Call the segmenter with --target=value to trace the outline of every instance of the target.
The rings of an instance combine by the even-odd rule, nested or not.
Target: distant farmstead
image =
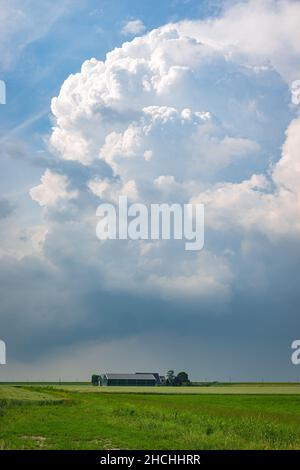
[[[155,373],[156,374],[150,373],[126,373],[121,374],[117,373],[106,373],[99,376],[99,386],[154,386],[159,385],[159,375]]]

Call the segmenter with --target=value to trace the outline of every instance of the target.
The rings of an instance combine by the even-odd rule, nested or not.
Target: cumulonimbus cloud
[[[220,236],[229,229],[243,237],[258,232],[272,239],[298,234],[300,176],[298,159],[300,132],[297,106],[287,100],[289,89],[300,74],[300,32],[297,26],[300,15],[300,3],[292,1],[252,0],[227,9],[220,18],[204,21],[188,21],[159,28],[108,53],[105,61],[90,59],[83,64],[80,72],[69,77],[62,86],[59,96],[52,100],[52,111],[56,122],[49,142],[52,150],[62,159],[93,168],[94,163],[101,160],[109,167],[111,176],[95,174],[87,183],[85,190],[102,200],[113,201],[121,193],[127,192],[133,200],[149,203],[153,200],[200,201],[207,205],[207,228]],[[232,260],[216,245],[191,261],[177,248],[168,249],[162,244],[152,244],[147,248],[136,245],[134,261],[131,244],[117,248],[109,243],[99,247],[102,257],[99,267],[107,288],[138,290],[157,290],[166,297],[183,294],[228,303],[234,277],[230,267]],[[56,204],[56,197],[46,180],[30,194],[43,205]],[[71,198],[64,182],[60,181],[59,198]],[[274,141],[283,143],[287,115],[290,119],[284,146],[274,145]],[[131,261],[130,269],[119,266],[120,256]],[[273,161],[269,164],[270,154],[274,154]],[[177,257],[173,264],[174,252]]]

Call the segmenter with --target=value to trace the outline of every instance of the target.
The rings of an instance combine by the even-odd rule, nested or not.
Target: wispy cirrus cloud
[[[28,45],[46,35],[54,23],[65,14],[66,14],[71,3],[70,0],[55,1],[47,0],[41,2],[37,2],[33,0],[0,0],[0,63],[3,69],[13,66],[21,53]]]

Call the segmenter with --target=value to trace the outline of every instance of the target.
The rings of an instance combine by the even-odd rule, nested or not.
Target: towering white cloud
[[[165,298],[190,297],[217,307],[230,301],[235,275],[242,267],[234,268],[237,252],[224,248],[223,239],[229,231],[235,241],[237,236],[241,243],[258,233],[275,242],[284,237],[297,237],[299,230],[299,151],[300,127],[297,108],[295,82],[300,76],[300,39],[299,34],[300,4],[294,1],[250,0],[226,10],[222,17],[205,21],[191,21],[167,25],[126,43],[107,54],[104,62],[92,58],[83,64],[80,72],[69,77],[52,103],[55,124],[50,139],[51,148],[62,160],[75,161],[89,169],[90,178],[78,194],[80,201],[92,193],[102,201],[116,201],[120,194],[127,194],[130,199],[148,203],[154,201],[186,202],[199,201],[205,204],[208,235],[205,253],[198,254],[192,259],[177,244],[154,243],[144,244],[104,242],[98,245],[97,270],[103,286],[108,289],[129,290],[134,293],[155,291]],[[62,176],[47,173],[41,185],[31,191],[31,196],[42,205],[56,205],[61,198],[67,200],[75,196]],[[92,223],[82,226],[85,241],[91,237]],[[59,235],[68,240],[70,227],[66,225]],[[100,161],[105,163],[107,171],[102,175],[97,168]],[[290,89],[294,95],[291,103]]]
[[[257,91],[254,87],[269,78],[267,70],[254,71],[234,63],[215,47],[200,42],[188,35],[180,33],[177,25],[170,25],[161,29],[153,31],[144,37],[138,38],[107,54],[105,63],[92,58],[84,63],[80,73],[70,76],[63,85],[58,97],[52,100],[52,109],[56,122],[51,139],[51,145],[62,158],[69,160],[75,160],[87,165],[99,157],[102,148],[110,134],[127,132],[143,119],[146,110],[146,118],[151,119],[151,113],[158,124],[160,117],[163,125],[171,127],[174,116],[188,110],[181,117],[191,129],[193,119],[209,112],[212,116],[216,115],[219,120],[215,122],[217,134],[222,134],[231,138],[252,138],[260,128],[262,122],[266,117],[271,98],[268,94],[263,100],[258,100]],[[250,79],[254,86],[248,89],[246,97],[241,96],[241,87],[246,87]],[[231,97],[232,103],[228,106],[228,88],[232,91],[238,89]],[[165,110],[162,117],[163,108],[171,108]]]

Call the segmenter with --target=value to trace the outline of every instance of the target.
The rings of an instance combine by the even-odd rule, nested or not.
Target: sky
[[[0,79],[6,83],[6,105],[0,105],[0,339],[6,342],[8,363],[0,368],[0,380],[89,380],[92,373],[108,371],[113,372],[187,370],[193,380],[248,381],[281,381],[298,380],[300,369],[291,363],[291,343],[300,336],[299,300],[300,258],[300,31],[300,2],[296,0],[163,0],[157,1],[107,0],[0,0]],[[112,203],[125,193],[131,202],[149,204],[153,202],[205,204],[205,246],[200,252],[187,252],[180,241],[99,241],[96,236],[96,207],[101,203]]]

